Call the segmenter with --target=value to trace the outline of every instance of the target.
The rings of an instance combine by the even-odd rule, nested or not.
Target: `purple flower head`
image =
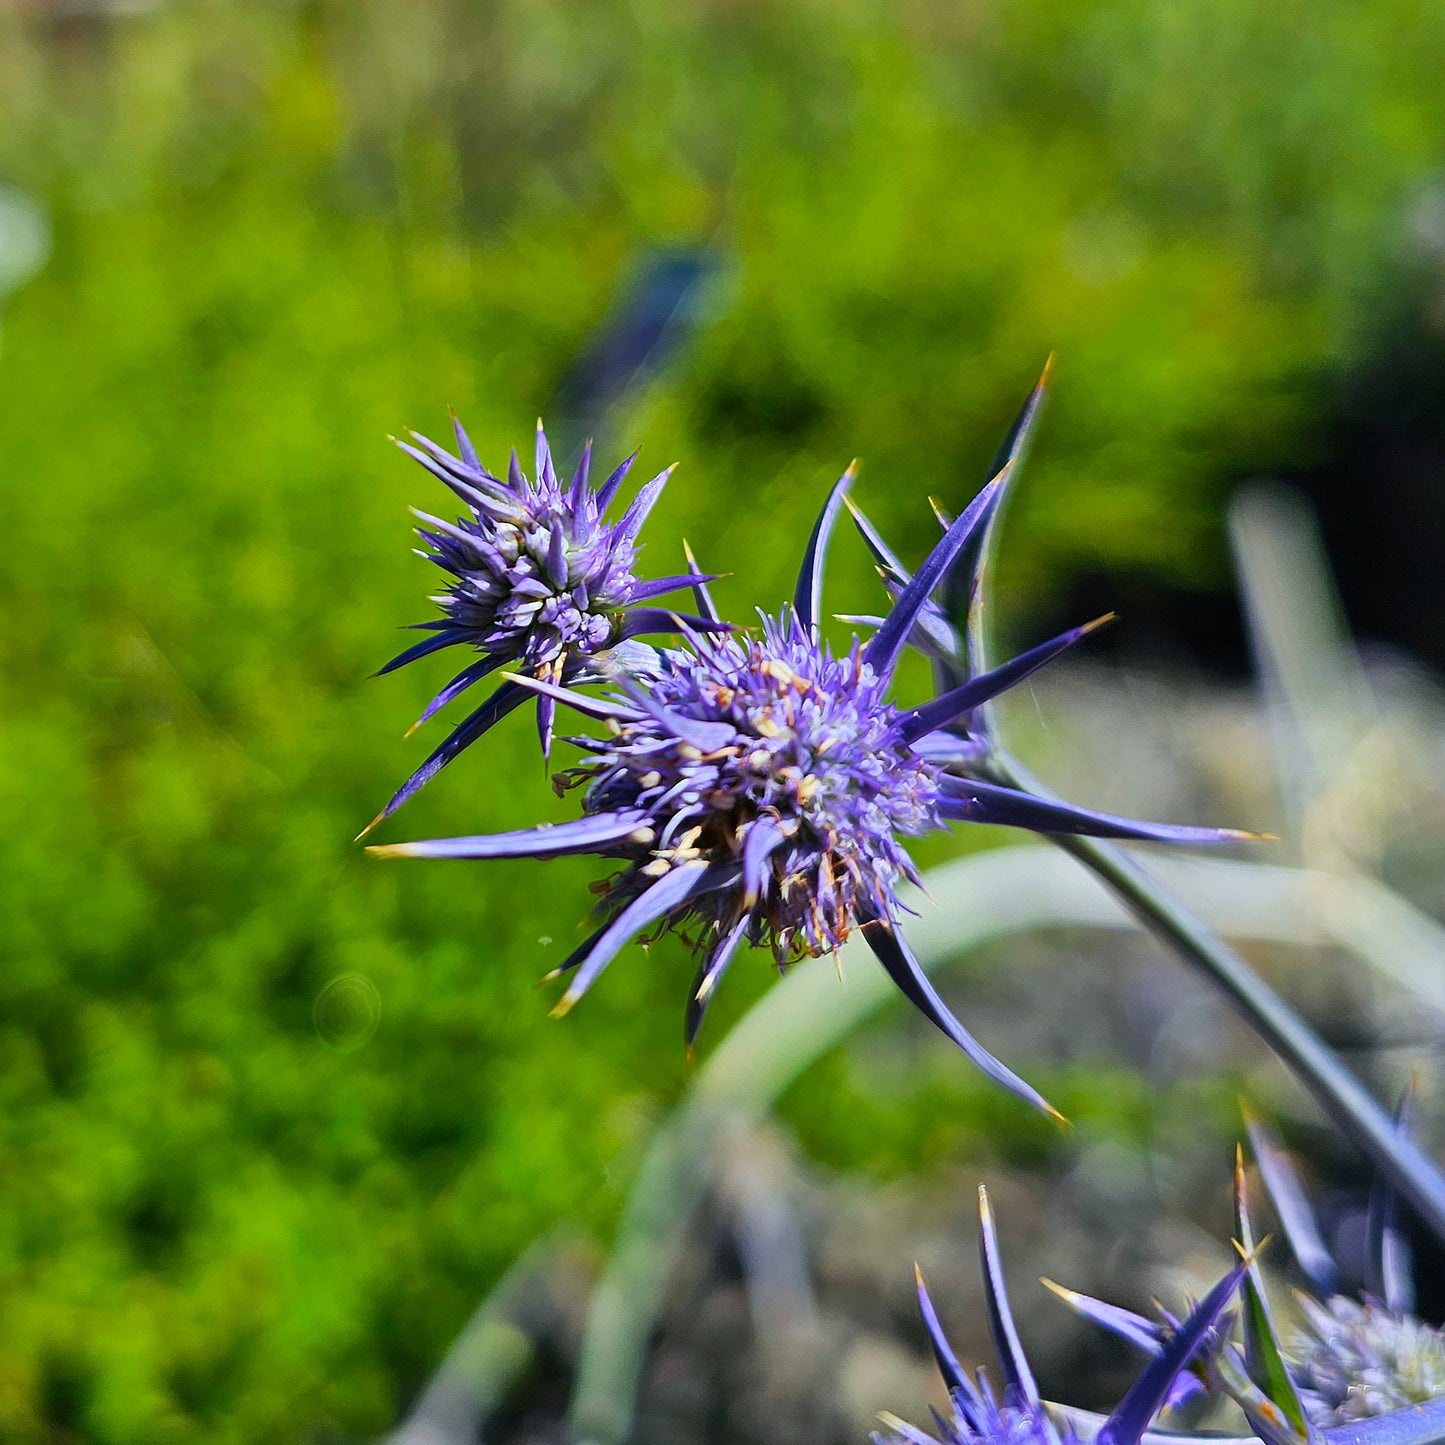
[[[458,457],[420,436],[398,445],[447,486],[467,509],[455,523],[417,510],[425,557],[448,575],[447,588],[433,599],[445,614],[440,620],[415,625],[429,635],[385,664],[382,674],[444,649],[464,645],[479,654],[428,703],[415,727],[484,677],[502,667],[514,668],[526,677],[570,685],[602,681],[625,659],[628,639],[676,630],[673,612],[638,605],[689,584],[687,575],[642,582],[634,575],[640,529],[671,475],[671,467],[646,484],[620,518],[609,523],[605,515],[633,464],[635,452],[595,491],[589,481],[590,443],[570,484],[560,482],[539,420],[534,478],[526,478],[513,451],[505,480],[485,470],[460,423],[455,423]],[[390,815],[444,766],[506,714],[533,696],[515,681],[507,681],[461,722],[394,796],[375,822]],[[550,748],[556,700],[546,695],[535,698],[544,755]]]
[[[1419,1405],[1445,1396],[1445,1337],[1441,1331],[1371,1298],[1360,1302],[1338,1294],[1322,1302],[1303,1295],[1298,1301],[1304,1322],[1286,1336],[1283,1352],[1309,1421],[1318,1428],[1343,1425]]]
[[[393,845],[376,851],[389,856],[489,858],[597,853],[617,865],[601,892],[601,925],[556,971],[572,978],[557,1010],[567,1012],[631,938],[675,929],[691,940],[700,957],[685,1020],[690,1045],[719,981],[743,942],[769,948],[779,964],[832,951],[858,928],[904,995],[990,1075],[1040,1109],[1055,1113],[1038,1094],[979,1045],[950,1012],[911,954],[899,928],[898,884],[918,879],[902,841],[960,819],[1125,837],[1218,841],[1218,830],[1163,827],[1070,809],[1003,787],[946,773],[957,742],[943,730],[964,712],[1032,670],[1012,663],[973,680],[966,693],[906,709],[887,700],[896,665],[935,588],[990,517],[1002,482],[988,484],[947,531],[867,642],[835,654],[819,637],[820,596],[825,548],[854,472],[851,467],[830,492],[809,540],[792,604],[748,640],[724,632],[700,574],[692,578],[704,631],[682,620],[683,647],[654,654],[645,677],[620,677],[615,692],[591,697],[546,679],[516,677],[515,683],[603,722],[604,737],[574,739],[588,758],[558,779],[560,789],[582,788],[582,817],[572,822],[509,834]]]
[[[947,1416],[934,1413],[934,1435],[890,1415],[883,1416],[886,1431],[873,1434],[874,1445],[1075,1445],[1079,1438],[1066,1412],[1053,1409],[1043,1401],[1014,1324],[1000,1261],[998,1244],[986,1190],[980,1186],[980,1251],[989,1326],[1002,1368],[1005,1387],[1001,1398],[996,1396],[981,1370],[970,1376],[960,1364],[947,1339],[920,1272],[918,1276],[919,1305],[936,1364],[949,1392],[951,1410]],[[1139,1445],[1153,1416],[1170,1400],[1180,1375],[1207,1341],[1248,1267],[1242,1263],[1219,1282],[1154,1352],[1154,1356],[1124,1398],[1097,1429],[1096,1438],[1103,1445]]]

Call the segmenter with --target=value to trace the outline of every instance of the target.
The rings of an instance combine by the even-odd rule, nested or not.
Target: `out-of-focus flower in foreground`
[[[625,662],[629,639],[677,630],[676,615],[670,610],[640,605],[689,585],[687,575],[642,582],[634,574],[640,530],[671,474],[671,467],[644,485],[618,521],[604,519],[636,457],[628,457],[597,490],[589,484],[590,444],[569,485],[558,479],[545,433],[538,421],[534,477],[526,478],[513,451],[505,481],[483,468],[465,431],[455,422],[457,456],[418,435],[398,445],[447,486],[468,510],[456,523],[418,511],[418,534],[430,550],[418,551],[449,575],[446,591],[433,598],[445,614],[439,620],[413,625],[428,635],[387,662],[378,676],[450,647],[467,646],[481,655],[455,675],[425,708],[415,728],[484,677],[508,666],[528,677],[566,686],[603,681]],[[452,731],[394,796],[371,826],[386,818],[458,754],[531,695],[518,681],[506,681]],[[550,748],[556,701],[545,693],[534,698],[544,755]],[[705,630],[710,624],[694,617],[691,625]]]
[[[1297,1321],[1279,1329],[1258,1266],[1251,1261],[1244,1276],[1241,1307],[1242,1349],[1222,1334],[1196,1361],[1198,1385],[1231,1395],[1266,1445],[1304,1445],[1327,1432],[1378,1419],[1381,1440],[1389,1440],[1395,1414],[1408,1435],[1417,1431],[1410,1411],[1431,1402],[1445,1402],[1445,1334],[1415,1317],[1411,1259],[1397,1222],[1394,1190],[1381,1181],[1372,1193],[1367,1229],[1366,1290],[1359,1300],[1342,1292],[1340,1268],[1324,1240],[1299,1178],[1277,1137],[1258,1120],[1250,1119],[1249,1131],[1258,1167],[1295,1260],[1315,1293],[1296,1292]],[[1150,1353],[1157,1353],[1169,1330],[1127,1310],[1051,1285],[1076,1311]],[[1242,1154],[1235,1172],[1235,1234],[1241,1248],[1254,1249]]]
[[[1297,1300],[1306,1320],[1284,1340],[1285,1355],[1305,1409],[1313,1423],[1324,1428],[1381,1415],[1445,1396],[1445,1339],[1439,1330],[1371,1298],[1360,1302],[1338,1294],[1320,1302],[1303,1295]]]
[[[1257,1119],[1250,1119],[1249,1130],[1256,1161],[1296,1263],[1308,1279],[1313,1293],[1297,1292],[1300,1320],[1282,1333],[1281,1350],[1309,1423],[1319,1428],[1348,1424],[1445,1397],[1445,1333],[1416,1317],[1412,1254],[1398,1219],[1396,1193],[1384,1180],[1377,1180],[1370,1199],[1366,1228],[1365,1289],[1357,1299],[1343,1292],[1340,1268],[1328,1249],[1298,1174],[1275,1134]],[[1400,1107],[1400,1130],[1409,1129],[1410,1094]]]
[[[947,770],[968,741],[949,731],[959,719],[1087,635],[1091,626],[1077,628],[919,707],[900,707],[887,698],[898,662],[940,582],[986,527],[1002,487],[1001,476],[986,485],[903,587],[869,641],[836,654],[819,636],[820,598],[825,549],[854,473],[851,467],[831,490],[807,545],[792,603],[746,638],[723,629],[701,576],[692,579],[703,627],[682,620],[683,646],[654,653],[646,675],[618,676],[615,690],[596,697],[536,676],[515,676],[509,683],[601,721],[604,737],[572,739],[588,758],[558,778],[559,790],[582,788],[582,816],[574,821],[512,833],[391,845],[374,850],[384,856],[483,859],[599,854],[619,867],[599,889],[601,925],[556,971],[571,978],[557,1011],[569,1010],[631,938],[677,929],[695,945],[700,962],[687,1007],[686,1034],[690,1045],[721,977],[742,943],[770,948],[778,965],[836,950],[858,927],[902,993],[986,1072],[1037,1107],[1054,1112],[1034,1090],[982,1048],[952,1015],[915,960],[899,928],[899,884],[919,879],[902,841],[959,820],[1124,838],[1207,844],[1244,835],[1224,830],[1143,823],[1073,808]]]
[[[981,1369],[971,1376],[961,1366],[948,1341],[920,1273],[918,1283],[920,1308],[938,1368],[950,1394],[949,1414],[934,1413],[933,1434],[890,1415],[882,1417],[885,1429],[873,1435],[874,1445],[1075,1445],[1079,1438],[1067,1416],[1057,1416],[1042,1399],[1013,1321],[999,1257],[999,1250],[986,1191],[979,1188],[981,1260],[989,1324],[1002,1369],[1004,1390],[996,1395]],[[1247,1266],[1242,1263],[1220,1281],[1162,1344],[1133,1386],[1099,1429],[1097,1439],[1110,1445],[1138,1445],[1151,1420],[1171,1399],[1178,1380],[1215,1329],[1218,1320],[1243,1277]]]

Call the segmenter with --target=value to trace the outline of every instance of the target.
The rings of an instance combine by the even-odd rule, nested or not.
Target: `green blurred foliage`
[[[678,1034],[688,962],[676,946],[627,957],[566,1024],[551,1023],[533,982],[565,952],[586,900],[586,865],[377,867],[349,841],[427,745],[397,740],[444,668],[366,683],[433,584],[407,549],[406,504],[437,505],[436,486],[385,444],[388,430],[441,427],[454,404],[488,458],[523,438],[643,247],[709,244],[727,260],[710,317],[684,355],[603,429],[604,461],[641,441],[647,461],[685,463],[650,527],[652,567],[670,566],[686,531],[706,561],[738,572],[722,593],[736,615],[781,595],[822,485],[859,452],[867,506],[910,553],[931,536],[925,494],[960,502],[1050,349],[1061,354],[1057,400],[1010,526],[1005,612],[1079,565],[1145,566],[1206,580],[1218,566],[1215,511],[1228,478],[1308,451],[1317,396],[1371,328],[1372,302],[1400,271],[1409,198],[1438,157],[1445,39],[1432,6],[968,0],[778,0],[249,4],[199,0],[107,19],[0,7],[0,176],[41,196],[56,226],[51,265],[6,308],[0,366],[5,542],[0,554],[0,811],[8,821],[0,877],[0,1439],[288,1441],[385,1429],[507,1260],[560,1219],[609,1235],[646,1129],[689,1077]],[[880,1098],[840,1058],[798,1092],[794,1120],[830,1159],[886,1171],[976,1148],[979,1134],[1021,1130],[1016,1149],[1050,1148],[952,1058]],[[403,814],[388,837],[496,829],[557,815],[523,722],[469,754]],[[1105,1132],[1138,1134],[1140,1086],[1111,1074],[1060,1083]],[[344,974],[374,987],[379,1019],[337,1024],[323,991]],[[760,961],[731,979],[712,1037],[767,983]],[[843,548],[833,596],[872,605],[866,566]],[[946,1048],[909,1023],[912,1055]]]

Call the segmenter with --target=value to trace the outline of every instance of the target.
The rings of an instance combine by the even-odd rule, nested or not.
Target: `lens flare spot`
[[[380,1023],[382,1009],[380,995],[370,980],[361,974],[349,973],[333,978],[318,994],[313,1009],[314,1024],[318,1035],[324,1043],[338,1052],[349,1053],[361,1048],[373,1037]]]

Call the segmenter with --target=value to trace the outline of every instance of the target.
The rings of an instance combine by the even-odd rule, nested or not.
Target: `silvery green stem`
[[[1445,1175],[1412,1141],[1400,1136],[1391,1117],[1334,1055],[1302,1018],[1233,950],[1116,845],[1087,837],[1056,835],[1054,841],[1096,875],[1146,927],[1224,992],[1240,1015],[1289,1068],[1330,1117],[1404,1197],[1439,1238],[1445,1241]],[[992,771],[999,781],[1048,798],[1049,792],[1002,750],[993,759]]]

